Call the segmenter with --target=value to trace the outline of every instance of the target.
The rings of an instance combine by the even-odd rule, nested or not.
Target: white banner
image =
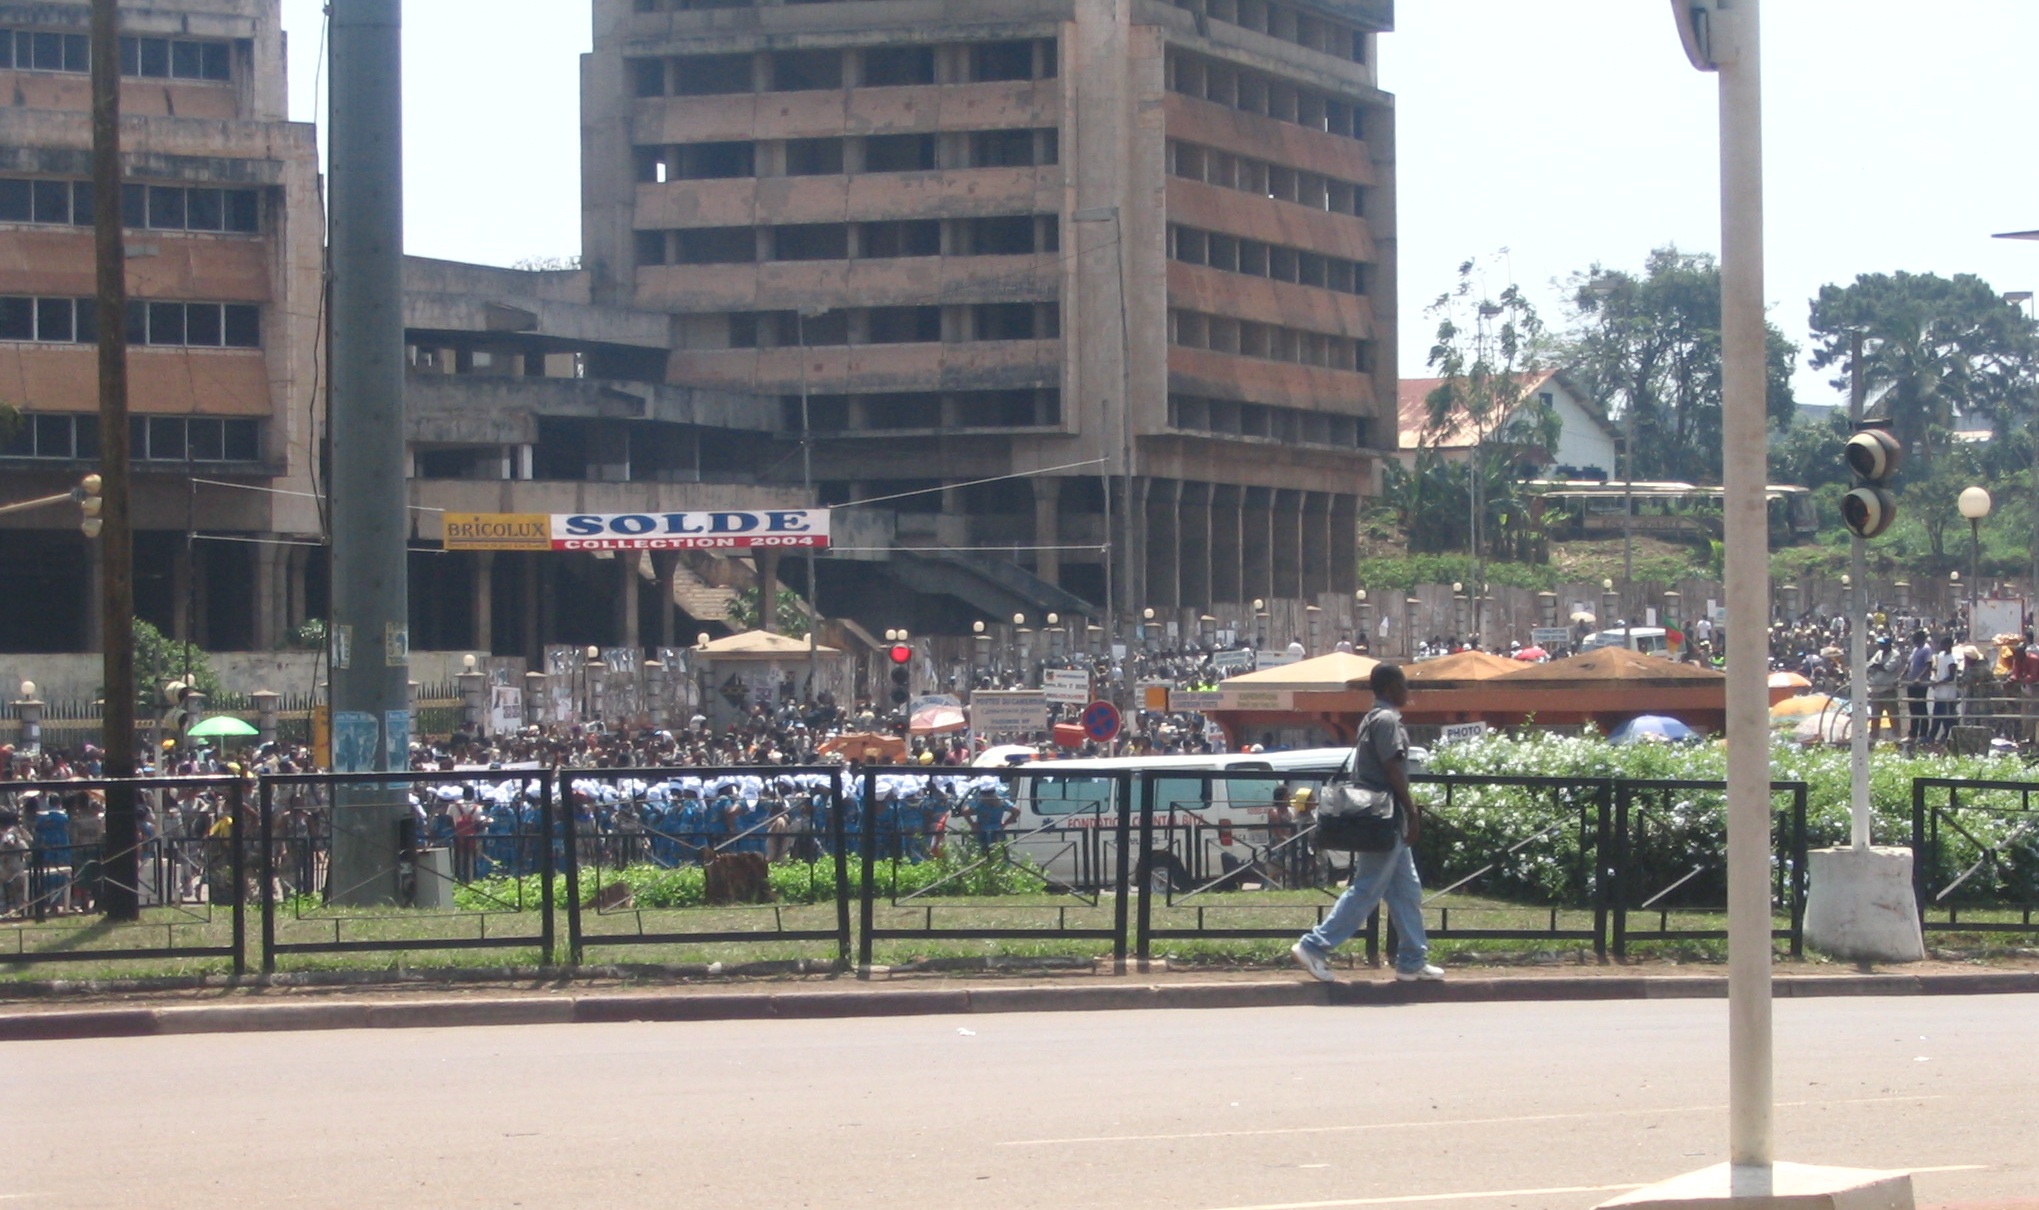
[[[554,550],[585,551],[606,550],[802,548],[828,548],[830,533],[830,511],[791,509],[785,510],[694,512],[647,514],[572,514],[550,516],[550,542]]]

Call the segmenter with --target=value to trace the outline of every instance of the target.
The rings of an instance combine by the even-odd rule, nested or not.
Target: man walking
[[[1905,668],[1905,659],[1896,649],[1890,635],[1883,635],[1878,638],[1868,660],[1866,673],[1869,696],[1868,730],[1872,744],[1886,725],[1893,742],[1899,738],[1899,694]]]
[[[1322,922],[1291,947],[1292,957],[1315,978],[1328,982],[1336,980],[1327,959],[1330,952],[1352,937],[1377,903],[1385,899],[1397,937],[1396,978],[1401,981],[1442,980],[1444,971],[1427,963],[1427,942],[1421,912],[1421,886],[1411,847],[1420,836],[1420,810],[1410,794],[1407,771],[1408,737],[1399,712],[1409,700],[1406,679],[1400,667],[1381,662],[1373,670],[1370,682],[1376,705],[1360,726],[1351,775],[1356,786],[1391,793],[1403,831],[1391,851],[1356,853],[1351,883]]]

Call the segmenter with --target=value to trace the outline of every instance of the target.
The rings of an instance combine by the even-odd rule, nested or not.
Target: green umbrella
[[[238,718],[228,715],[218,715],[203,720],[192,727],[187,734],[194,738],[229,737],[251,737],[260,734],[257,728]]]

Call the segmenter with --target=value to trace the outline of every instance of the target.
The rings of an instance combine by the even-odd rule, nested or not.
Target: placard
[[[976,735],[1028,735],[1046,731],[1048,726],[1048,702],[1043,692],[1035,690],[1003,691],[982,690],[972,694],[969,712],[972,730]]]
[[[1440,730],[1440,743],[1450,743],[1480,740],[1491,731],[1489,724],[1482,722],[1443,725]]]
[[[1084,670],[1048,669],[1043,671],[1043,689],[1046,701],[1057,704],[1084,705],[1091,701],[1090,686],[1090,674]]]

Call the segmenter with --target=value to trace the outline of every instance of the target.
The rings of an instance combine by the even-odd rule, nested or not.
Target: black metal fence
[[[27,849],[0,844],[0,918],[20,917],[11,947],[0,948],[0,963],[66,963],[141,960],[229,960],[236,974],[245,973],[246,782],[234,777],[155,778],[137,782],[136,897],[143,909],[139,920],[115,922],[98,916],[97,908],[114,858],[127,855],[105,851],[102,808],[109,780],[9,782],[0,785],[13,800],[17,822],[11,830]],[[227,937],[218,936],[221,916],[225,918]]]
[[[837,964],[848,964],[851,947],[848,853],[845,841],[845,772],[840,766],[815,768],[759,767],[558,771],[565,825],[573,839],[563,846],[569,965],[580,965],[590,949],[729,943],[829,943]],[[697,899],[692,885],[653,898],[626,879],[627,872],[645,867],[668,871],[691,867],[701,872]],[[710,809],[720,788],[756,781],[770,783],[777,793],[735,819]],[[804,870],[804,884],[783,895],[771,883],[773,870]],[[786,898],[800,898],[810,919],[788,925]],[[824,928],[820,911],[831,904],[835,911]]]
[[[15,868],[0,863],[0,913],[21,918],[0,941],[0,970],[63,962],[200,959],[242,970],[434,952],[492,951],[547,967],[580,967],[593,955],[669,957],[672,947],[799,947],[840,968],[872,965],[880,951],[1006,940],[1145,961],[1169,943],[1239,943],[1295,938],[1323,919],[1352,869],[1350,856],[1317,851],[1308,815],[1283,808],[1284,792],[1321,783],[1322,775],[1255,771],[1082,773],[1042,765],[1010,770],[780,769],[510,770],[143,780],[142,923],[113,925],[96,917],[95,841],[47,830]],[[1725,883],[1721,783],[1417,775],[1427,822],[1417,850],[1433,938],[1577,946],[1624,958],[1632,943],[1716,939]],[[2029,930],[2039,898],[2039,784],[1924,780],[1914,787],[1921,904],[1946,916],[1934,928]],[[1777,782],[1776,936],[1801,953],[1806,877],[1806,786]],[[335,846],[355,839],[396,861],[336,873]],[[87,796],[105,782],[0,785],[0,795]],[[1368,960],[1378,961],[1384,927],[1377,915],[1366,930]],[[769,779],[766,791],[720,788],[746,779]],[[357,895],[366,881],[394,893]],[[366,799],[379,810],[335,810]]]
[[[1615,782],[1616,817],[1610,834],[1616,848],[1610,863],[1613,955],[1625,959],[1630,942],[1724,940],[1727,891],[1725,781],[1652,780]],[[1774,938],[1787,941],[1794,958],[1803,954],[1803,925],[1809,881],[1807,854],[1808,786],[1799,782],[1772,782],[1773,902],[1788,912],[1788,925],[1773,929]],[[1654,915],[1655,927],[1636,925],[1635,918],[1648,920]],[[1722,918],[1717,926],[1700,923],[1708,918]]]
[[[1913,845],[1915,894],[1921,910],[1922,926],[1926,932],[1993,933],[2039,931],[2032,914],[2039,905],[2039,811],[2034,802],[2039,783],[2012,781],[1975,781],[1927,778],[1913,781]]]
[[[1116,968],[1123,969],[1128,951],[1130,793],[1135,778],[1128,772],[1070,775],[1048,765],[995,772],[943,773],[921,768],[862,771],[857,965],[869,969],[880,941],[1109,941]],[[999,803],[1027,802],[1032,809],[1015,821],[1009,809],[963,805],[971,826],[960,859],[929,882],[904,890],[901,869],[924,856],[929,832],[910,826],[911,802],[921,783],[945,778],[966,783],[994,779],[1006,788]],[[1021,860],[1033,861],[1043,872],[1040,902],[959,905],[939,903],[944,888],[967,888],[973,875]],[[877,918],[881,899],[887,909],[887,920]],[[1102,900],[1111,895],[1108,917]]]

